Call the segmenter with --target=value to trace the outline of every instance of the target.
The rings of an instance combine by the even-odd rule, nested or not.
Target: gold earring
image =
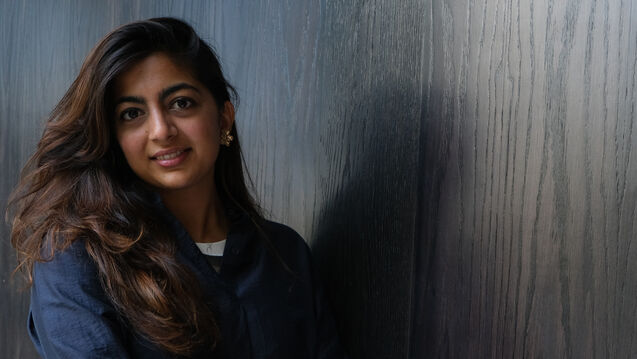
[[[227,130],[223,132],[222,133],[220,137],[220,144],[224,146],[229,147],[231,143],[234,138],[231,134],[230,136],[230,132],[231,131]]]

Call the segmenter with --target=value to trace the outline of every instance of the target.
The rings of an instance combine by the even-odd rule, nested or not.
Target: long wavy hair
[[[193,273],[175,260],[176,243],[157,216],[151,191],[130,169],[114,136],[113,109],[110,97],[114,80],[121,74],[143,59],[154,53],[165,53],[176,63],[188,69],[211,93],[220,109],[226,101],[238,102],[236,91],[226,80],[214,51],[185,22],[172,18],[156,18],[124,25],[107,34],[88,55],[77,77],[49,117],[37,149],[24,167],[19,184],[11,196],[7,214],[12,226],[11,241],[18,254],[18,270],[25,272],[29,285],[33,280],[32,274],[34,262],[51,260],[56,251],[62,250],[80,238],[99,271],[101,284],[116,308],[134,330],[169,353],[186,356],[203,347],[213,348],[219,340],[219,330],[212,311],[208,310],[199,284]],[[229,147],[222,147],[215,164],[215,182],[221,201],[248,214],[255,224],[264,221],[261,212],[246,185],[243,157],[234,124],[230,132],[235,139]]]

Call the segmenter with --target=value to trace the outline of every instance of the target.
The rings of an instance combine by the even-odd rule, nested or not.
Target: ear
[[[223,132],[231,130],[234,123],[235,115],[235,110],[233,104],[229,101],[225,101],[223,111],[221,112],[220,119],[220,130]]]

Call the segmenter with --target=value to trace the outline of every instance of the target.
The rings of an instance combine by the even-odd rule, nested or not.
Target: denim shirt
[[[219,274],[214,270],[181,225],[166,209],[162,208],[160,212],[170,224],[177,243],[177,260],[187,266],[198,278],[205,296],[214,306],[221,335],[220,343],[214,353],[204,352],[192,356],[204,358],[343,358],[344,354],[338,342],[334,322],[312,264],[309,248],[298,234],[286,226],[268,221],[263,227],[276,252],[291,271],[285,269],[281,262],[257,235],[257,231],[247,215],[234,215],[224,251],[223,262]],[[28,325],[29,334],[38,352],[45,358],[166,358],[170,356],[134,332],[119,315],[101,287],[96,266],[86,251],[83,240],[76,240],[70,247],[56,254],[52,261],[35,264]]]

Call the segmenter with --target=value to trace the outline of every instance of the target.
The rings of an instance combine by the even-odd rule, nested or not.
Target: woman
[[[28,330],[39,353],[46,358],[124,357],[331,358],[342,357],[333,322],[311,264],[310,254],[304,241],[290,228],[265,220],[246,187],[234,118],[235,90],[226,82],[215,54],[186,23],[169,17],[126,24],[107,35],[89,54],[73,84],[52,113],[34,154],[25,167],[20,184],[12,197],[12,243],[19,253],[20,267],[25,270],[32,285]]]

